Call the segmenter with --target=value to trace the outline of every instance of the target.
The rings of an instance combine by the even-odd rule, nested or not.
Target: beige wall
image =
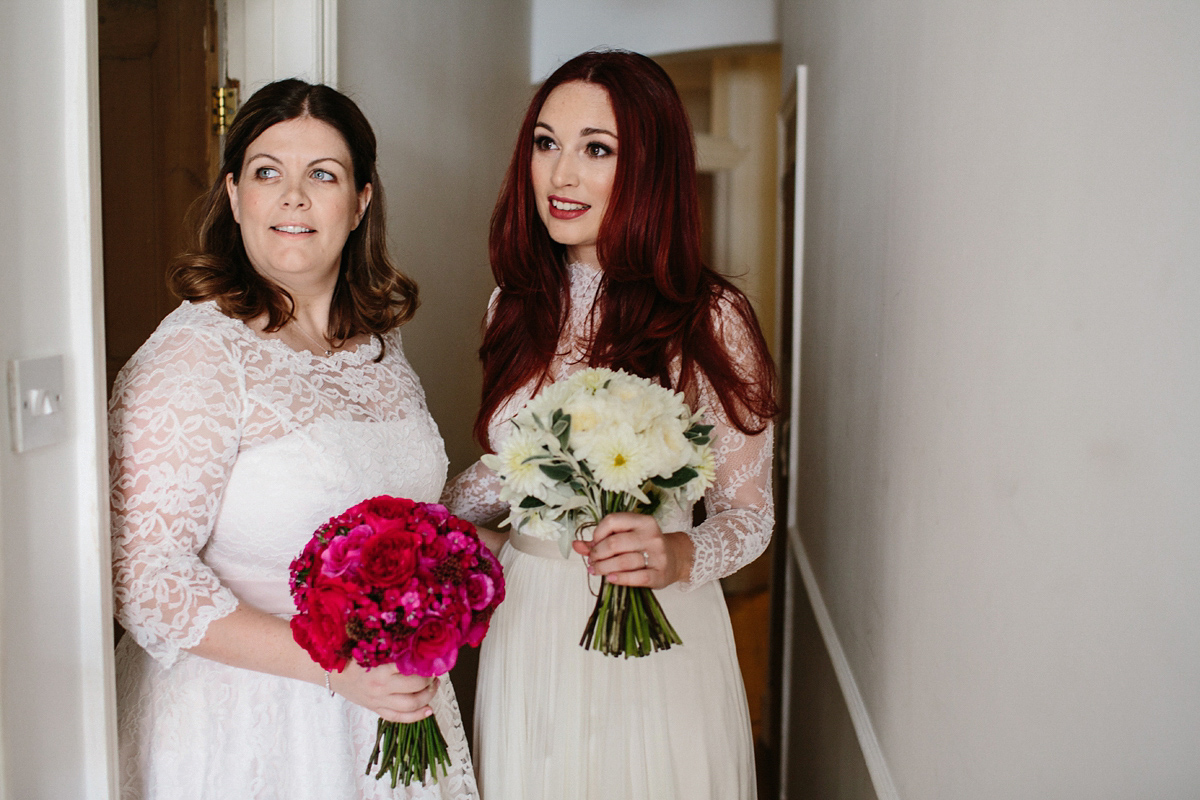
[[[801,63],[810,66],[800,499],[802,541],[899,797],[911,800],[1014,798],[1185,798],[1200,792],[1200,453],[1200,5],[1188,0],[1121,3],[1058,0],[964,3],[954,0],[798,0],[781,4],[785,76]]]
[[[422,307],[403,332],[406,352],[422,380],[434,416],[447,443],[452,473],[469,466],[479,452],[469,433],[479,401],[480,373],[477,356],[483,312],[494,283],[487,260],[487,225],[528,98],[529,0],[447,0],[436,4],[436,14],[427,5],[379,0],[339,4],[339,85],[360,103],[379,139],[381,179],[386,188],[393,256],[420,283]]]

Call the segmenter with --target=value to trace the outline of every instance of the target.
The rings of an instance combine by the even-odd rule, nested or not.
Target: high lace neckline
[[[226,321],[238,330],[245,340],[300,364],[314,366],[322,366],[335,369],[348,365],[359,365],[377,358],[380,351],[380,342],[378,337],[372,336],[368,341],[347,349],[335,351],[329,356],[308,349],[302,350],[294,349],[281,339],[263,336],[241,320],[229,316],[222,311],[216,301],[210,300],[194,305]]]
[[[604,272],[601,267],[582,261],[573,261],[568,263],[568,272],[573,276],[579,275],[582,276],[593,276],[597,278]]]

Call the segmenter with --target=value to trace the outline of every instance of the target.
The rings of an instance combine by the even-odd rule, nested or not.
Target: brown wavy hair
[[[608,95],[617,124],[618,148],[616,175],[598,237],[597,254],[603,273],[597,296],[597,326],[586,359],[588,365],[622,369],[680,391],[694,404],[701,375],[710,383],[731,423],[745,433],[760,433],[777,413],[775,369],[754,311],[745,295],[701,260],[700,219],[693,138],[686,112],[670,77],[655,61],[634,52],[614,50],[583,53],[560,66],[535,93],[523,120],[509,168],[492,217],[489,244],[492,270],[499,290],[480,350],[483,372],[482,404],[473,429],[477,440],[487,448],[490,420],[520,387],[545,381],[566,319],[569,296],[566,247],[552,240],[537,211],[530,166],[538,116],[547,97],[557,87],[577,80],[602,87]],[[736,362],[717,320],[727,321],[745,351]]]
[[[227,134],[220,173],[207,194],[200,198],[190,211],[192,239],[187,250],[173,261],[168,278],[171,288],[182,298],[193,301],[215,300],[225,314],[246,321],[268,314],[267,332],[277,331],[293,318],[294,300],[288,292],[256,271],[250,262],[225,188],[227,174],[239,181],[247,149],[255,139],[274,124],[306,116],[327,123],[340,133],[351,154],[356,191],[361,192],[368,183],[373,189],[371,200],[359,225],[350,234],[344,246],[326,334],[332,341],[343,341],[360,334],[379,336],[409,320],[418,306],[418,286],[395,266],[388,254],[384,194],[376,169],[376,138],[365,116],[352,100],[328,86],[290,79],[271,83],[256,92],[240,109]]]

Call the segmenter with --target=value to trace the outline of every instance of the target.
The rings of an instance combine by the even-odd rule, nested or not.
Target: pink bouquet
[[[382,495],[359,503],[321,526],[291,565],[291,592],[298,611],[290,623],[295,640],[326,670],[340,672],[351,658],[365,668],[394,663],[401,673],[433,677],[451,670],[463,643],[478,646],[486,633],[492,613],[505,595],[500,564],[478,537],[473,525],[450,514],[444,506]],[[368,775],[378,762],[377,779],[390,772],[392,786],[424,779],[427,769],[436,782],[439,763],[444,775],[450,763],[444,738],[432,716],[415,723],[378,722],[376,745],[367,768]]]

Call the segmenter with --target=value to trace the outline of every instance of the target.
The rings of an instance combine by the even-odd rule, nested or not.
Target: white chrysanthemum
[[[705,492],[715,483],[715,454],[710,446],[706,445],[694,450],[696,457],[688,465],[697,472],[698,476],[683,487],[682,501],[684,505],[689,505],[701,499]]]
[[[610,369],[604,368],[588,368],[572,374],[567,380],[563,382],[570,391],[582,391],[593,395],[611,381],[619,378],[620,374]]]
[[[534,411],[548,424],[553,411],[562,407],[567,400],[579,391],[567,382],[559,381],[551,384],[543,388],[537,397],[530,401],[526,408]]]
[[[514,526],[523,534],[534,538],[554,541],[561,537],[563,523],[555,519],[548,519],[541,514],[532,513],[523,516],[522,520],[514,521]]]
[[[686,423],[678,418],[661,417],[640,436],[646,444],[649,475],[655,476],[669,477],[681,468],[688,465],[695,456],[695,446],[685,437]]]
[[[567,399],[562,407],[562,411],[571,416],[571,438],[573,443],[577,435],[586,435],[603,424],[610,413],[604,396],[583,392],[579,392]]]
[[[645,444],[628,425],[613,425],[605,428],[605,435],[590,443],[587,455],[587,462],[597,480],[605,490],[629,493],[643,502],[647,501],[641,487],[649,476],[647,469],[647,456]]]
[[[484,455],[483,463],[502,476],[505,482],[506,493],[518,498],[528,495],[538,496],[555,483],[540,468],[549,452],[549,445],[554,444],[543,430],[517,428],[506,440],[496,455]]]
[[[659,387],[651,381],[624,373],[614,373],[607,383],[606,391],[619,403],[628,404],[636,402],[640,396]]]

